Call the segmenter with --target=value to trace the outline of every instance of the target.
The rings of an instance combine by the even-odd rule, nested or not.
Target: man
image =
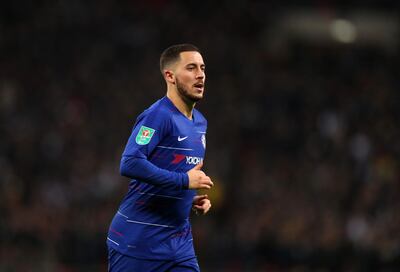
[[[194,251],[189,216],[191,209],[200,214],[206,214],[212,206],[207,195],[196,195],[195,189],[210,189],[213,185],[211,179],[201,170],[206,146],[205,136],[208,123],[201,113],[194,108],[197,101],[203,99],[205,78],[205,64],[198,48],[189,44],[181,44],[169,47],[162,54],[160,60],[160,68],[167,85],[166,96],[154,103],[138,117],[122,156],[120,170],[122,175],[131,178],[128,191],[110,225],[107,240],[109,251],[109,271],[131,271],[135,272],[166,271],[200,271]]]

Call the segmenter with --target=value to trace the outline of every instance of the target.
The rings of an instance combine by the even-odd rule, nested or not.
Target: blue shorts
[[[109,247],[108,266],[108,272],[168,272],[200,272],[200,270],[197,259],[196,257],[180,261],[151,260],[144,260],[135,258],[130,256],[124,255]]]

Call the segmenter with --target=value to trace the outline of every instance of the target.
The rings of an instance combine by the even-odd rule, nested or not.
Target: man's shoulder
[[[148,107],[146,110],[144,110],[143,114],[148,115],[152,115],[157,114],[155,115],[160,115],[159,117],[165,116],[169,116],[171,113],[170,109],[169,108],[164,101],[164,98],[161,98]]]
[[[163,99],[159,99],[142,112],[137,118],[137,122],[144,120],[150,121],[152,123],[162,124],[163,123],[167,120],[171,118],[171,113],[168,107],[163,103]]]

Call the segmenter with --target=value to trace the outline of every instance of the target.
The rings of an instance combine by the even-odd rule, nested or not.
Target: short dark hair
[[[199,49],[195,46],[191,44],[176,44],[178,45],[173,45],[164,50],[160,58],[160,70],[163,75],[163,70],[169,65],[179,60],[181,51],[182,52],[193,51],[201,53]]]

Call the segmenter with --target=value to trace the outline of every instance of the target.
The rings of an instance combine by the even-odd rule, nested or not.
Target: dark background
[[[166,88],[158,68],[159,55],[167,46],[190,41],[201,48],[207,67],[207,83],[205,99],[196,105],[208,119],[207,150],[204,169],[216,185],[209,193],[214,205],[209,215],[192,218],[197,253],[203,271],[400,271],[400,189],[399,185],[400,125],[398,1],[187,1],[177,2],[165,0],[135,1],[8,1],[1,4],[0,15],[0,271],[107,271],[105,240],[108,226],[127,188],[128,179],[119,176],[119,159],[137,115],[165,93]],[[336,39],[331,28],[336,19],[346,19]]]

